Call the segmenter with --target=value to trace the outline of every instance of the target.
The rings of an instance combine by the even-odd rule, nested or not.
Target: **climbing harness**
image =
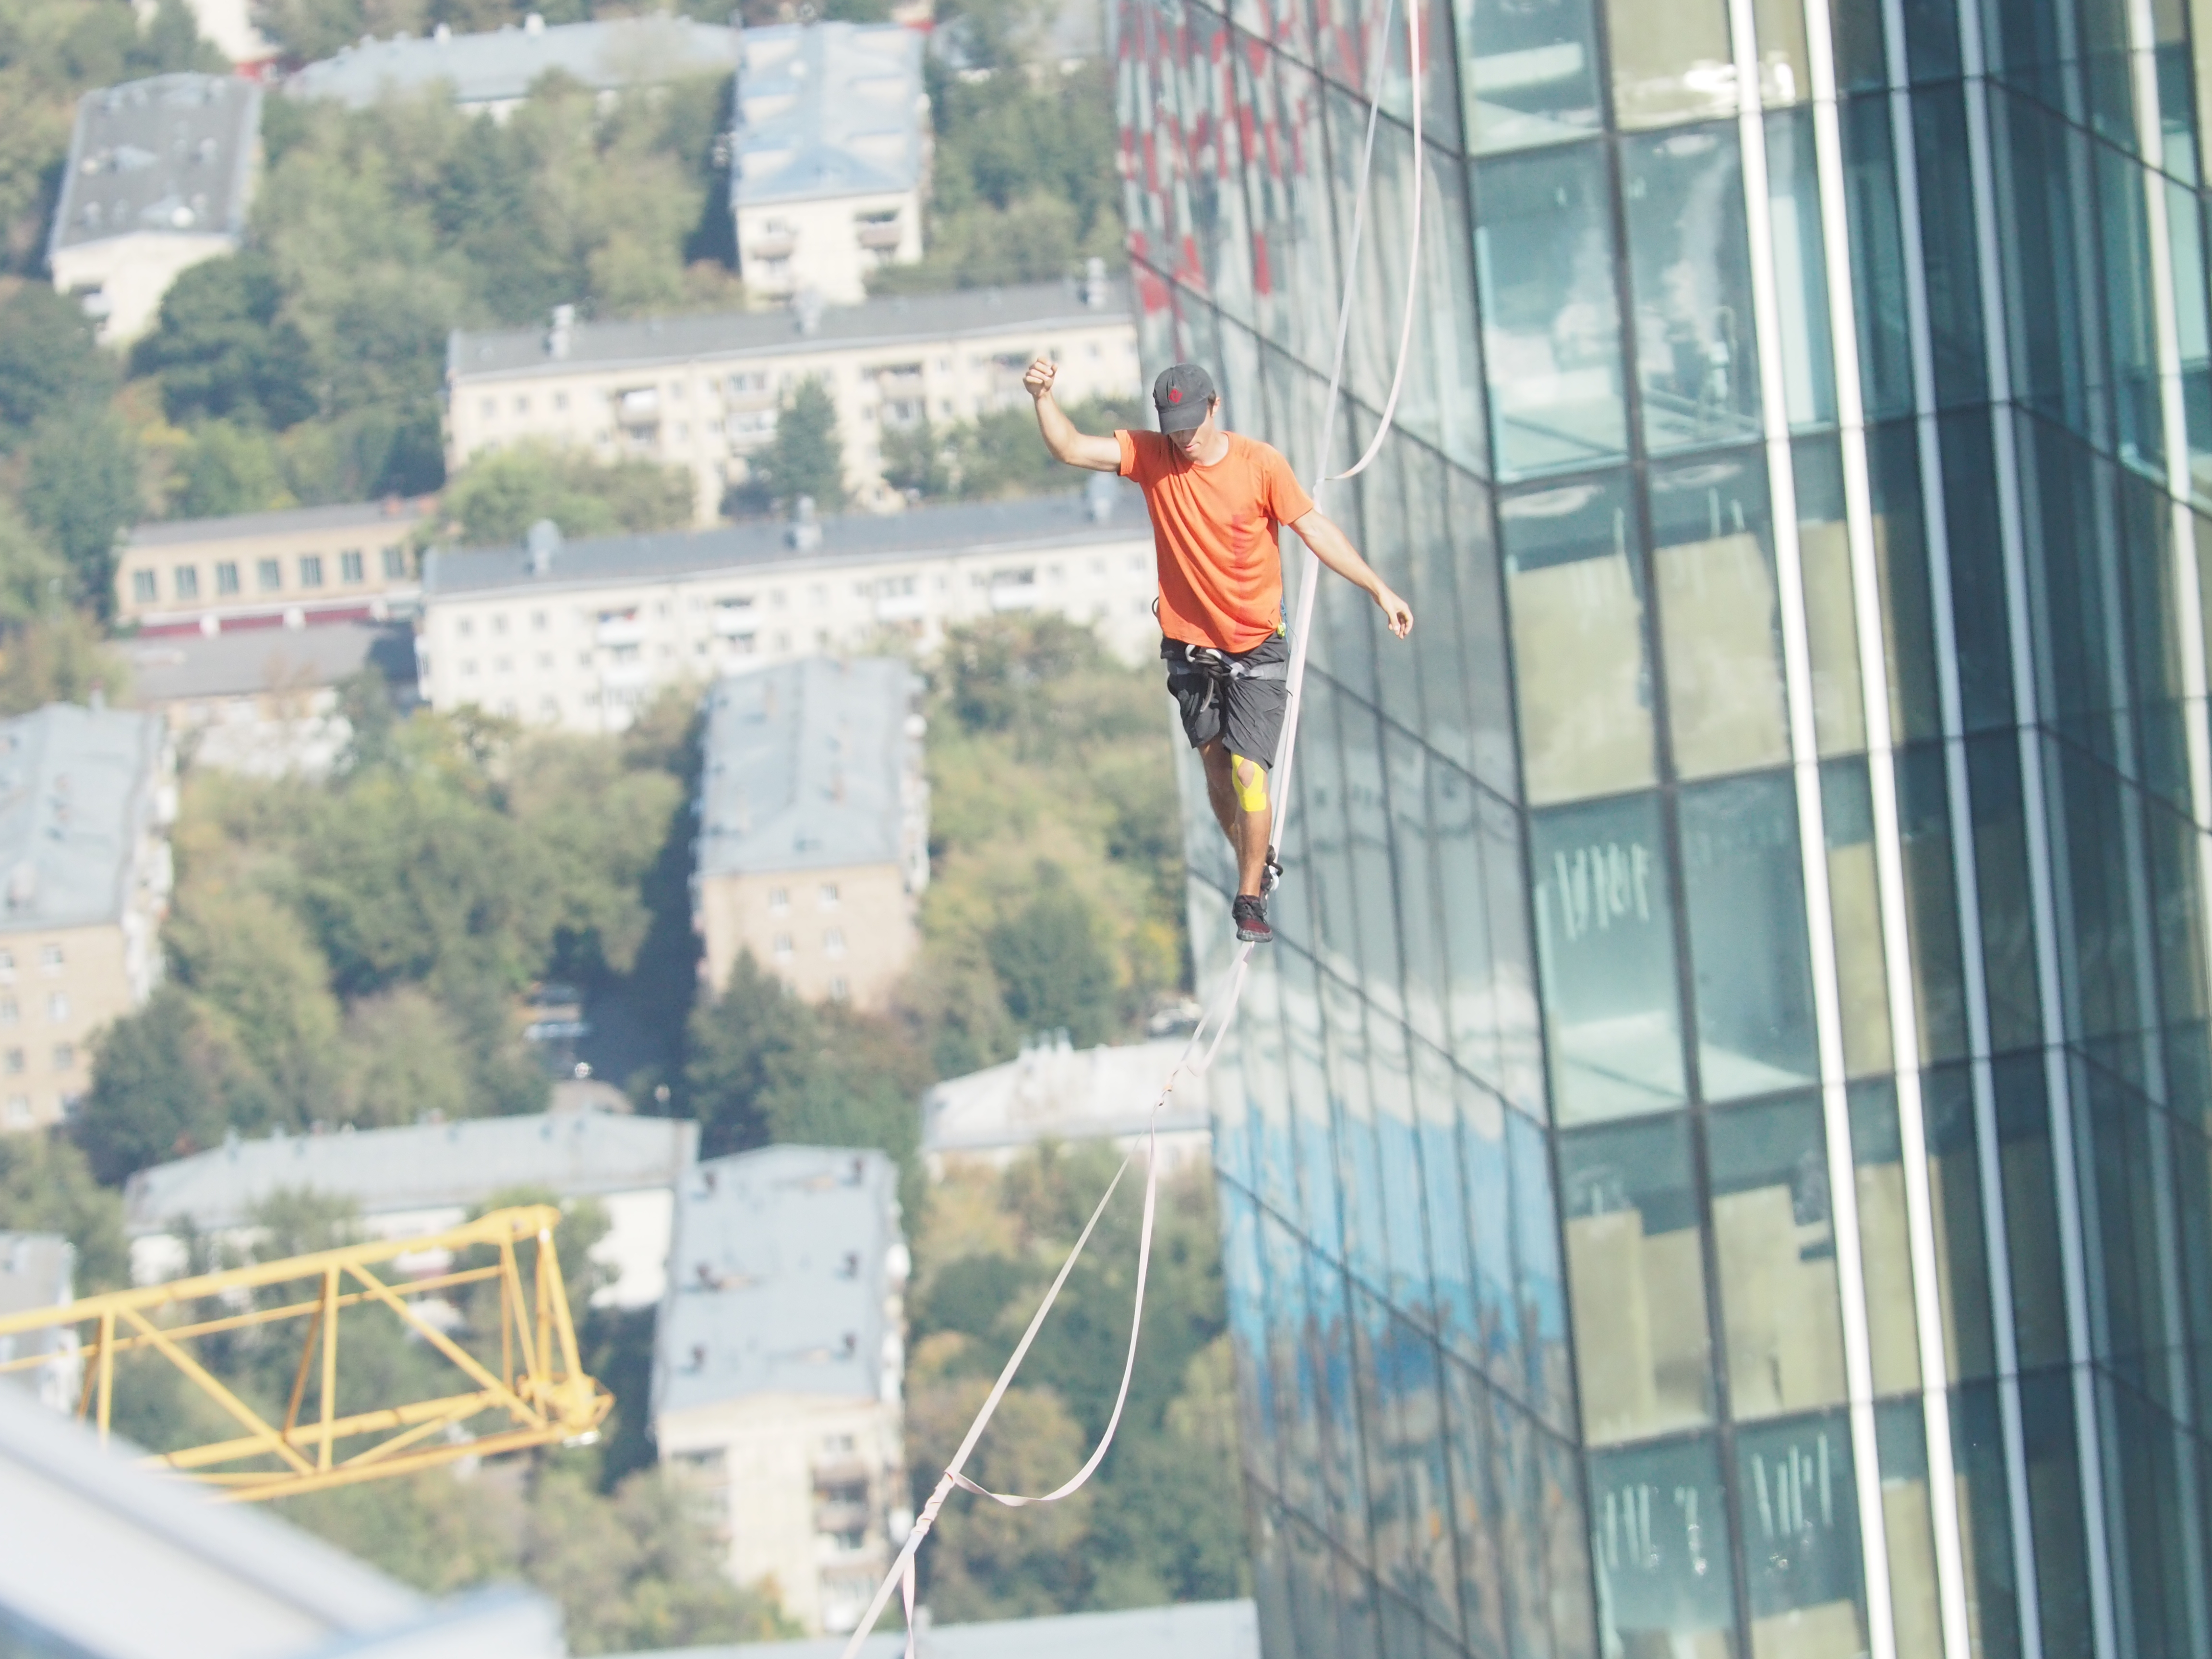
[[[1237,1011],[1254,945],[1245,942],[1237,949],[1221,986],[1168,1074],[1148,1121],[1146,1179],[1130,1336],[1115,1402],[1097,1447],[1079,1469],[1056,1489],[1036,1497],[994,1492],[962,1473],[1136,1154],[1125,1157],[1066,1257],[950,1462],[903,1540],[898,1553],[845,1647],[842,1659],[854,1659],[896,1589],[907,1617],[906,1659],[915,1659],[915,1556],[955,1487],[1012,1509],[1055,1502],[1080,1489],[1098,1468],[1117,1431],[1133,1377],[1153,1238],[1158,1185],[1157,1121],[1180,1078],[1207,1073]],[[1418,289],[1424,168],[1422,107],[1423,60],[1419,0],[1406,8],[1413,173],[1402,323],[1393,381],[1374,436],[1355,464],[1333,478],[1324,473],[1334,440],[1380,110],[1389,33],[1398,0],[1387,0],[1373,55],[1373,82],[1331,374],[1313,469],[1316,497],[1324,485],[1357,477],[1373,461],[1391,429],[1405,379]],[[1223,674],[1286,681],[1287,703],[1273,770],[1276,785],[1275,845],[1267,853],[1268,889],[1281,874],[1279,854],[1291,801],[1289,788],[1320,568],[1318,556],[1309,547],[1302,562],[1298,609],[1288,664],[1237,665],[1203,647],[1191,647],[1187,657],[1216,656]]]

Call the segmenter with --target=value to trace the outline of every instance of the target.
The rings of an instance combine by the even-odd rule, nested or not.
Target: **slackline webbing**
[[[957,1450],[918,1516],[844,1650],[843,1659],[855,1659],[896,1589],[901,1595],[907,1623],[906,1659],[915,1659],[915,1559],[917,1553],[955,1487],[1012,1508],[1055,1502],[1080,1489],[1097,1469],[1115,1438],[1128,1395],[1137,1352],[1157,1206],[1157,1119],[1180,1079],[1208,1072],[1237,1010],[1254,945],[1240,944],[1223,982],[1165,1079],[1147,1124],[1146,1180],[1130,1337],[1115,1402],[1100,1441],[1083,1466],[1057,1489],[1036,1497],[993,1492],[962,1473],[1136,1154],[1126,1156],[1084,1227]],[[1373,438],[1353,465],[1331,478],[1324,471],[1332,447],[1352,312],[1395,0],[1387,0],[1374,45],[1372,86],[1331,374],[1313,468],[1316,499],[1327,483],[1356,477],[1373,461],[1391,429],[1407,369],[1418,287],[1425,161],[1422,114],[1423,68],[1419,0],[1410,0],[1406,18],[1411,97],[1413,182],[1401,329],[1393,380]],[[1301,562],[1300,590],[1287,678],[1288,697],[1273,771],[1276,811],[1271,860],[1284,845],[1305,666],[1322,565],[1310,547]]]

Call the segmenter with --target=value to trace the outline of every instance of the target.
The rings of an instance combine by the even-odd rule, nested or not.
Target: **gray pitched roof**
[[[261,91],[253,82],[234,76],[178,73],[122,84],[82,96],[49,241],[48,253],[131,234],[240,235],[245,226],[258,141]]]
[[[428,513],[431,497],[418,501],[397,498],[383,501],[320,506],[206,519],[144,522],[130,532],[129,545],[135,548],[199,544],[206,542],[345,529],[350,526],[404,532]]]
[[[1016,1060],[936,1084],[922,1097],[924,1153],[981,1152],[1030,1145],[1045,1139],[1067,1142],[1143,1134],[1153,1123],[1153,1107],[1186,1045],[1182,1036],[1126,1045],[1104,1045],[1079,1050],[1050,1042],[1024,1047]],[[1206,1131],[1211,1127],[1206,1074],[1183,1077],[1159,1113],[1156,1128],[1167,1134]]]
[[[921,177],[924,100],[921,34],[902,26],[825,22],[745,30],[738,75],[730,198],[732,208],[915,188]]]
[[[908,721],[921,684],[905,662],[881,658],[843,660],[814,657],[766,666],[720,679],[710,693],[702,761],[697,873],[709,876],[902,862],[908,780],[920,777],[919,744]]]
[[[71,704],[53,704],[31,714],[0,722],[0,933],[89,925],[117,920],[125,907],[135,848],[152,806],[164,732],[159,716],[139,712],[91,709]]]
[[[619,369],[709,358],[786,356],[797,349],[899,348],[1019,328],[1090,327],[1131,318],[1127,283],[1116,278],[1107,284],[1096,305],[1085,302],[1083,285],[1074,280],[872,299],[854,305],[822,308],[816,325],[806,331],[797,308],[574,323],[557,356],[548,329],[456,331],[448,337],[448,379],[545,372],[566,374],[580,368]]]
[[[656,1326],[654,1417],[763,1393],[894,1399],[902,1374],[902,1332],[885,1313],[885,1303],[904,1280],[908,1262],[900,1229],[895,1168],[881,1151],[783,1146],[700,1162],[678,1188],[667,1294]]]
[[[406,624],[343,622],[298,629],[229,627],[212,636],[194,632],[139,638],[118,647],[131,665],[134,692],[149,702],[329,687],[372,665],[393,680],[410,678],[415,672],[411,629]]]
[[[443,82],[457,102],[466,105],[520,100],[540,76],[557,70],[595,91],[655,84],[691,75],[731,73],[738,62],[738,30],[684,17],[654,16],[544,26],[505,27],[496,31],[365,40],[289,76],[283,86],[289,97],[334,99],[357,108]]]
[[[1087,493],[923,507],[891,514],[851,514],[819,520],[820,545],[805,550],[794,546],[790,525],[774,521],[746,522],[706,531],[653,532],[563,542],[551,550],[544,575],[532,575],[520,546],[432,552],[425,558],[422,592],[426,602],[463,597],[490,597],[511,589],[543,592],[730,572],[755,575],[783,569],[829,568],[907,556],[997,551],[1013,553],[1128,542],[1151,534],[1139,490],[1097,473],[1104,518],[1095,516]]]
[[[479,1205],[502,1190],[534,1186],[571,1198],[673,1186],[693,1158],[698,1133],[696,1122],[590,1111],[484,1118],[367,1131],[241,1140],[139,1172],[125,1184],[125,1224],[132,1237],[167,1231],[185,1217],[203,1230],[246,1225],[257,1207],[278,1189],[307,1189],[353,1199],[369,1215]]]

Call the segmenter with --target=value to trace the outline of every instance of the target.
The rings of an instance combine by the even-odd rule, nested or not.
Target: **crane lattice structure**
[[[108,1436],[117,1386],[116,1356],[135,1351],[155,1354],[246,1431],[241,1436],[149,1456],[149,1464],[177,1469],[215,1487],[221,1501],[263,1500],[390,1476],[457,1460],[571,1440],[593,1432],[612,1407],[612,1396],[582,1370],[568,1297],[551,1237],[561,1212],[550,1204],[502,1208],[441,1232],[397,1240],[378,1240],[87,1298],[0,1318],[0,1338],[50,1329],[77,1332],[84,1374],[76,1414],[94,1419],[103,1443]],[[385,1307],[474,1387],[447,1395],[338,1416],[342,1312],[373,1305]],[[188,1346],[199,1337],[289,1321],[305,1322],[289,1406],[281,1424],[268,1420],[196,1359]],[[496,1375],[416,1305],[422,1299],[479,1282],[499,1285],[501,1365]],[[398,1258],[482,1247],[496,1249],[497,1261],[415,1279],[386,1279],[375,1269]],[[313,1285],[313,1295],[264,1307],[252,1306],[258,1295],[295,1285]],[[461,1431],[471,1418],[503,1412],[505,1425],[473,1436]],[[0,1362],[0,1372],[51,1364],[51,1352]],[[210,1316],[162,1324],[158,1316],[208,1304]],[[319,1353],[319,1410],[301,1419]],[[535,1243],[526,1284],[520,1246]]]

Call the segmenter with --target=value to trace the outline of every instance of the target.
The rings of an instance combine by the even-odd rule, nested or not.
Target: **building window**
[[[568,398],[567,393],[563,392],[554,394],[552,401],[556,412],[565,412],[568,406]]]
[[[58,1072],[67,1072],[74,1067],[76,1057],[74,1045],[67,1042],[55,1044],[52,1051],[53,1068]]]
[[[771,913],[780,915],[787,913],[789,907],[789,893],[787,888],[777,886],[769,889],[768,900]]]
[[[493,616],[489,620],[489,626],[491,633],[495,635],[504,635],[507,631],[507,617],[503,612]]]
[[[147,569],[133,572],[132,583],[133,600],[138,603],[153,603],[157,598],[157,580],[155,573]]]
[[[175,567],[173,571],[173,583],[176,598],[180,600],[194,599],[198,597],[198,573],[196,566]]]
[[[850,997],[847,980],[842,975],[832,976],[830,981],[829,994],[832,1000],[843,1001]]]
[[[362,553],[357,550],[341,552],[340,558],[341,581],[349,584],[358,584],[364,580],[364,561]]]
[[[774,937],[773,950],[775,957],[779,961],[787,960],[793,955],[793,944],[792,936],[787,933],[778,933]]]
[[[839,886],[834,883],[825,883],[821,885],[819,891],[819,906],[826,910],[836,909],[840,902]]]
[[[41,968],[49,974],[58,973],[65,964],[65,956],[63,947],[58,944],[50,944],[42,948],[40,955]]]
[[[12,996],[0,999],[0,1025],[13,1026],[20,1022],[20,1009],[16,999]]]
[[[514,411],[517,416],[526,416],[530,411],[530,399],[526,396],[519,396],[514,398]]]
[[[497,410],[496,399],[487,398],[481,400],[480,410],[481,417],[488,421],[495,419]]]
[[[26,1070],[26,1051],[19,1047],[11,1047],[5,1051],[4,1060],[4,1071],[10,1075],[19,1075]]]
[[[845,952],[845,940],[842,929],[831,928],[825,931],[823,939],[825,952],[833,957],[842,957]]]
[[[0,982],[11,981],[15,975],[15,964],[12,951],[0,950]]]
[[[320,556],[301,556],[299,562],[300,583],[304,587],[319,587],[323,583],[323,562]]]
[[[531,622],[533,631],[541,632],[546,631],[549,624],[547,613],[541,610],[532,613]]]
[[[9,1097],[6,1103],[6,1118],[10,1127],[26,1127],[31,1121],[30,1103],[27,1096],[16,1095]]]
[[[476,661],[471,659],[465,659],[460,665],[460,672],[465,677],[472,677],[478,672]]]
[[[398,580],[407,575],[407,558],[404,547],[396,544],[384,548],[382,554],[382,565],[384,575],[388,579]]]
[[[70,1006],[67,993],[55,992],[50,994],[48,1005],[50,1020],[53,1023],[64,1023],[70,1018]]]
[[[258,560],[257,566],[257,583],[258,590],[264,592],[273,592],[280,590],[282,586],[280,561],[273,558]]]
[[[474,623],[472,618],[464,617],[458,621],[456,629],[459,637],[465,639],[472,637],[474,630]]]
[[[216,580],[217,594],[226,596],[236,595],[240,590],[240,577],[239,564],[234,561],[222,561],[216,565]]]

